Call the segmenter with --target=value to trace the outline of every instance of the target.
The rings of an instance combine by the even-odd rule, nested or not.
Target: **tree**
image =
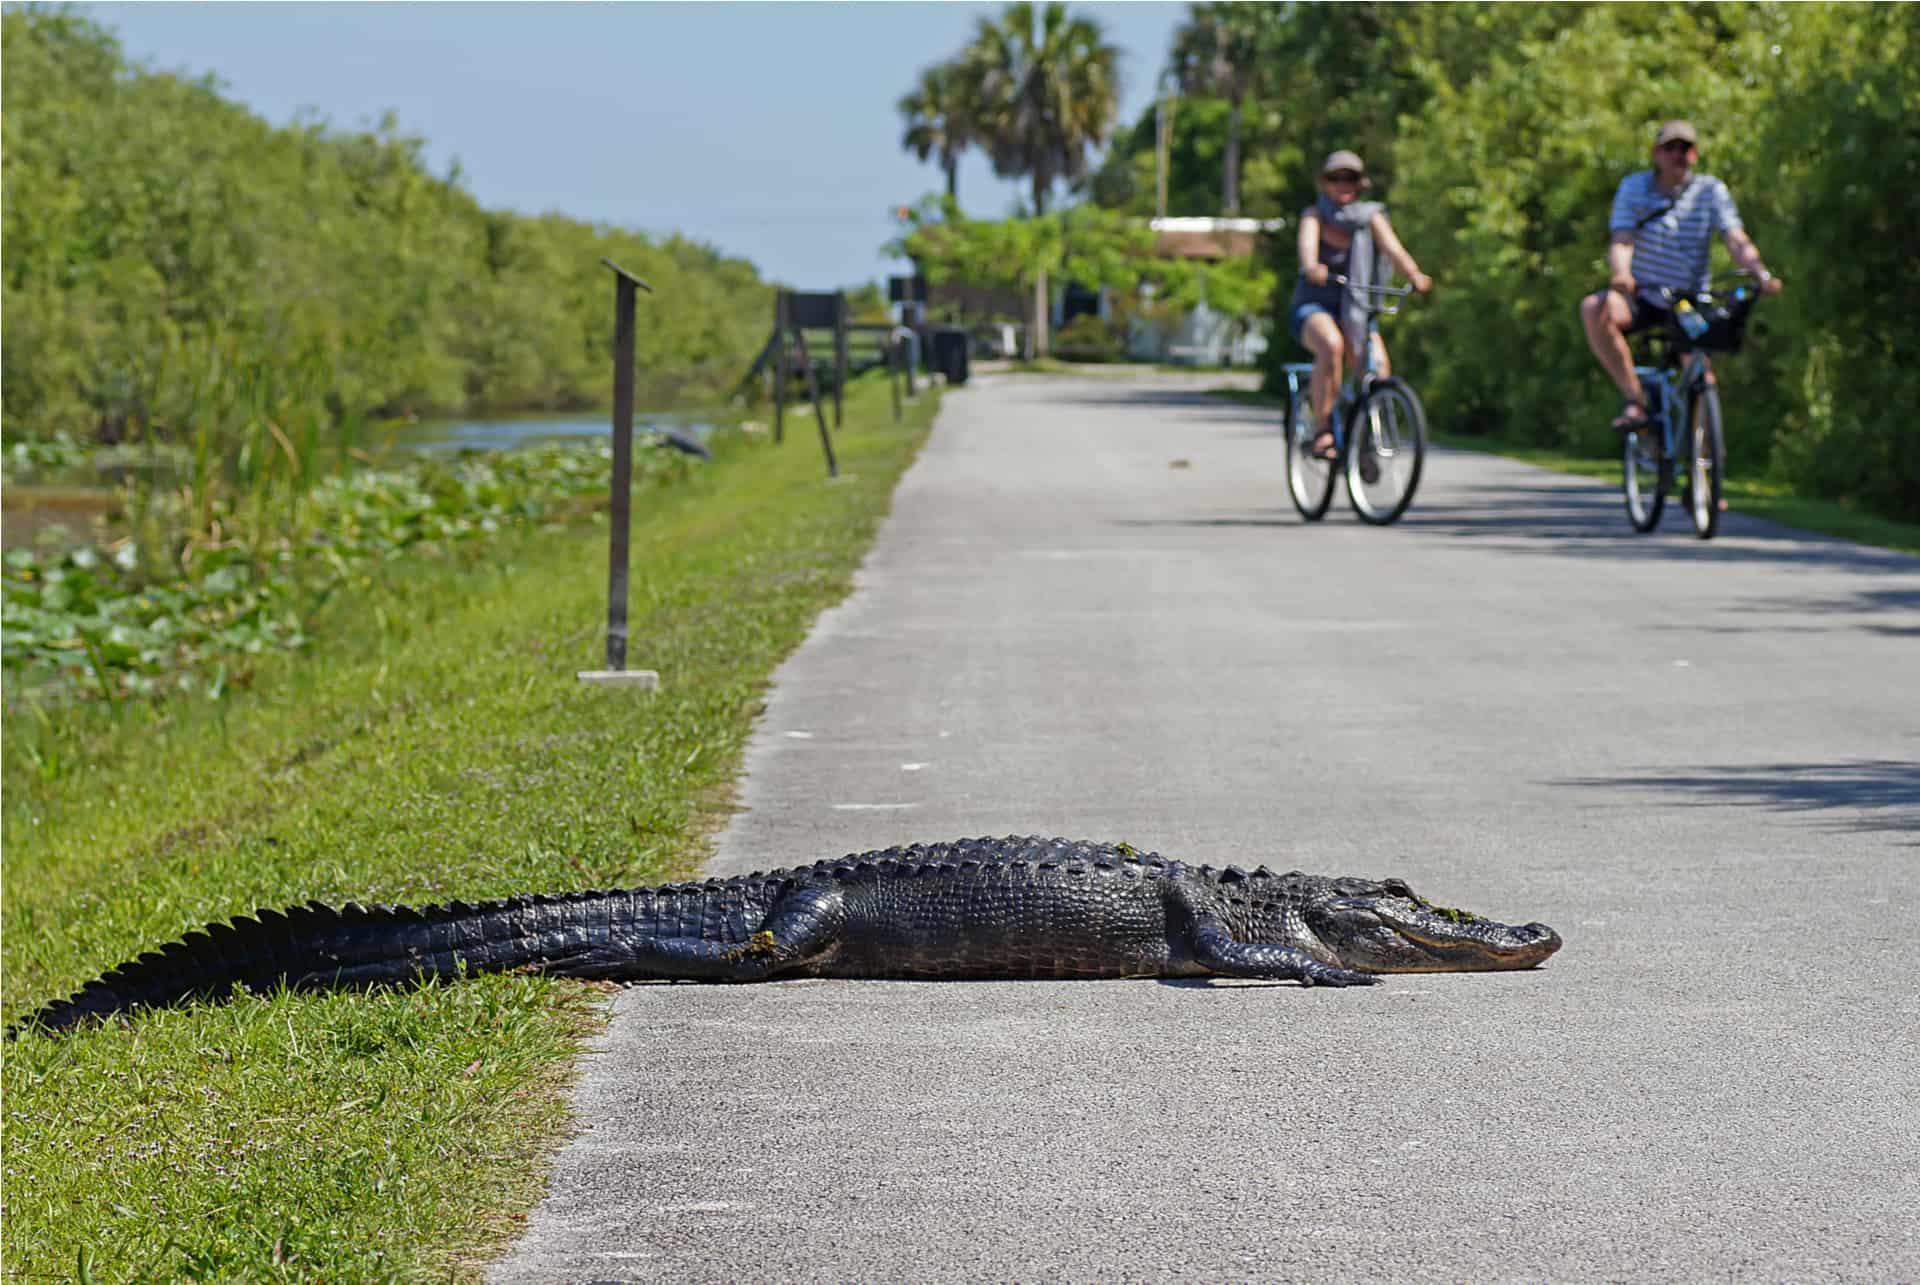
[[[1028,341],[1030,357],[1045,356],[1046,281],[1056,273],[1087,286],[1132,290],[1145,275],[1168,266],[1154,257],[1154,237],[1145,221],[1087,204],[1042,216],[984,221],[967,219],[953,204],[928,198],[909,217],[909,231],[887,248],[912,260],[933,284],[955,281],[1014,289],[1030,300]]]
[[[898,108],[906,123],[901,145],[923,162],[937,154],[946,176],[948,197],[957,201],[957,168],[960,155],[977,142],[975,122],[978,86],[965,63],[957,61],[935,65],[924,70],[916,87],[898,101]]]
[[[196,477],[237,475],[267,442],[296,469],[307,456],[276,443],[353,432],[362,420],[412,412],[603,406],[611,394],[612,321],[602,257],[612,257],[659,289],[637,341],[653,404],[681,404],[682,385],[703,397],[732,387],[763,338],[769,289],[749,264],[679,238],[660,240],[558,216],[488,212],[451,177],[437,177],[422,160],[425,146],[390,117],[367,129],[338,132],[316,118],[277,128],[222,96],[217,83],[131,67],[108,31],[75,14],[23,6],[0,14],[6,76],[0,77],[1,311],[9,324],[0,359],[0,437],[194,443]]]
[[[1064,3],[1048,2],[1043,8],[1024,0],[1007,5],[998,22],[982,19],[975,39],[962,57],[979,87],[978,127],[999,176],[1030,178],[1035,215],[1045,213],[1049,191],[1056,179],[1078,180],[1088,172],[1088,152],[1104,143],[1112,127],[1118,103],[1117,48],[1106,41],[1102,26],[1091,19],[1070,16]]]
[[[1184,94],[1222,98],[1228,103],[1226,143],[1221,182],[1223,211],[1230,217],[1239,214],[1241,104],[1250,96],[1261,92],[1265,83],[1265,45],[1284,13],[1277,4],[1207,2],[1190,4],[1188,21],[1175,31],[1166,74]]]
[[[1793,6],[1772,17],[1742,63],[1763,68],[1768,90],[1757,113],[1737,118],[1746,129],[1727,132],[1722,172],[1749,173],[1759,181],[1739,187],[1742,214],[1774,269],[1788,278],[1789,289],[1762,309],[1766,334],[1753,347],[1778,354],[1770,390],[1782,413],[1771,443],[1770,472],[1799,492],[1821,494],[1911,521],[1920,516],[1920,434],[1914,431],[1912,409],[1920,400],[1920,376],[1909,356],[1920,344],[1920,326],[1898,283],[1911,279],[1911,255],[1920,233],[1920,12],[1906,6]]]

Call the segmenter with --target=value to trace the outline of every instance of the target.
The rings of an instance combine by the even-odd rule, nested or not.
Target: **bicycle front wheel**
[[[1309,399],[1305,391],[1289,390],[1284,428],[1289,493],[1296,508],[1306,521],[1317,521],[1324,515],[1330,503],[1334,480],[1333,461],[1316,457],[1313,452],[1313,440],[1317,432]]]
[[[1724,444],[1721,411],[1716,387],[1706,385],[1695,390],[1691,399],[1688,469],[1688,503],[1695,531],[1701,539],[1710,539],[1716,534],[1719,523],[1723,490]]]
[[[1625,435],[1623,451],[1623,492],[1627,514],[1635,532],[1649,533],[1658,525],[1664,505],[1670,477],[1670,466],[1664,454],[1659,451],[1660,429],[1657,420]]]
[[[1423,469],[1426,434],[1425,412],[1412,388],[1395,376],[1376,382],[1355,415],[1345,463],[1347,489],[1355,511],[1366,522],[1383,526],[1402,516],[1415,494]]]

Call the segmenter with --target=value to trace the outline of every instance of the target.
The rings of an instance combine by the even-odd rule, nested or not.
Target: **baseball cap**
[[[1342,149],[1329,153],[1319,170],[1322,175],[1342,170],[1349,170],[1357,174],[1365,175],[1364,165],[1360,157],[1352,151]]]
[[[1661,125],[1656,136],[1655,143],[1656,148],[1672,141],[1683,141],[1696,147],[1698,142],[1695,129],[1689,121],[1676,119],[1668,121]]]

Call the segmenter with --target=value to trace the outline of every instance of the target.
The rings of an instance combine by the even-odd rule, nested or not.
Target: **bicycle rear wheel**
[[[1315,457],[1312,444],[1317,432],[1309,399],[1305,392],[1289,390],[1284,426],[1288,487],[1294,506],[1306,521],[1318,521],[1326,512],[1332,496],[1335,471],[1333,461]]]
[[[1366,522],[1383,526],[1402,516],[1415,494],[1423,469],[1426,434],[1425,412],[1412,388],[1396,376],[1377,381],[1353,418],[1345,464],[1348,492],[1355,511]]]
[[[1723,491],[1724,445],[1721,412],[1716,387],[1706,385],[1695,390],[1691,398],[1687,493],[1688,506],[1696,533],[1703,539],[1711,539],[1717,533]]]
[[[1635,532],[1650,533],[1659,523],[1671,477],[1671,466],[1663,451],[1656,454],[1660,436],[1660,425],[1655,421],[1625,435],[1623,450],[1623,490],[1627,514]]]

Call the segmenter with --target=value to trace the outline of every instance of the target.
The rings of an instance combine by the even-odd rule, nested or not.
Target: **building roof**
[[[1285,225],[1284,219],[1179,217],[1151,219],[1149,226],[1156,235],[1155,253],[1163,257],[1213,259],[1252,256],[1260,234],[1277,231]]]

